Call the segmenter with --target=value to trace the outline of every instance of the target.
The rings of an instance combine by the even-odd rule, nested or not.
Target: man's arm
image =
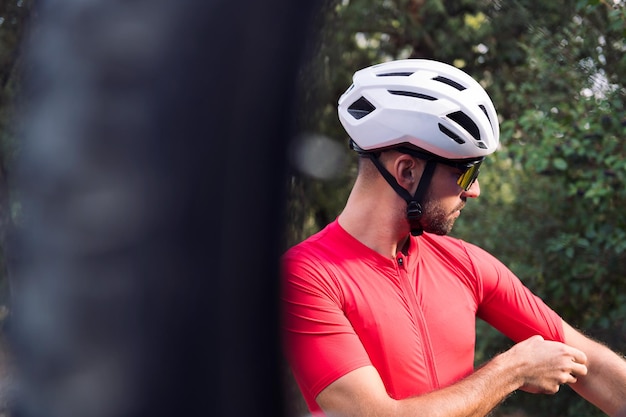
[[[584,352],[588,359],[588,375],[579,378],[578,382],[571,384],[572,388],[583,397],[595,405],[610,416],[626,416],[626,361],[607,347],[588,338],[564,322],[564,339],[565,343]]]
[[[388,416],[401,417],[461,417],[481,417],[486,415],[512,392],[519,388],[523,388],[527,391],[541,393],[557,393],[561,384],[575,382],[577,377],[586,374],[586,356],[579,350],[561,343],[543,340],[540,336],[535,336],[525,341],[517,344],[507,351],[497,356],[484,366],[468,377],[448,387],[423,395],[402,400],[395,400],[389,397],[377,371],[371,366],[359,368],[345,375],[332,383],[319,394],[316,400],[325,413],[332,417],[384,417]]]

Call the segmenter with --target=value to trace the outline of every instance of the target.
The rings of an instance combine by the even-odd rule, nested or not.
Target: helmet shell
[[[497,149],[499,141],[499,125],[494,105],[483,87],[469,75],[456,67],[436,61],[421,59],[407,59],[383,63],[357,71],[353,77],[353,83],[339,99],[338,111],[340,120],[346,131],[360,149],[367,151],[409,144],[446,159],[457,159],[480,158],[492,153]]]

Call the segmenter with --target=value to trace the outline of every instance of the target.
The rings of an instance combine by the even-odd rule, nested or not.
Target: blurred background
[[[501,149],[482,165],[480,198],[467,206],[453,233],[492,252],[569,322],[618,351],[626,353],[626,213],[626,109],[626,3],[621,0],[492,1],[394,0],[325,0],[304,9],[281,2],[225,7],[226,2],[208,2],[206,6],[103,2],[0,0],[0,293],[3,347],[9,333],[14,355],[0,355],[0,387],[7,416],[12,402],[15,415],[67,415],[68,403],[84,415],[122,415],[124,411],[158,409],[140,400],[147,394],[168,392],[172,399],[159,409],[176,412],[181,399],[201,410],[202,384],[231,379],[224,394],[246,391],[244,404],[264,397],[265,404],[252,410],[295,417],[308,414],[275,345],[276,258],[282,251],[323,227],[338,215],[354,179],[356,163],[336,115],[336,104],[357,69],[390,59],[429,58],[454,64],[481,82],[494,101],[501,123]],[[603,416],[566,387],[553,397],[514,393],[493,415],[546,417]],[[476,359],[478,365],[511,344],[508,340],[479,322]],[[214,415],[252,415],[248,409],[229,414],[231,396],[214,394]],[[159,380],[153,370],[166,357],[172,359],[162,368],[163,384],[136,391],[141,382]],[[15,363],[24,372],[22,395],[10,395]],[[87,381],[86,404],[72,404],[73,393]],[[124,390],[99,390],[101,384],[124,380]],[[193,394],[177,392],[181,380],[197,387]],[[202,334],[222,338],[222,345],[197,341]],[[204,351],[213,366],[193,366]],[[88,404],[106,404],[115,398],[118,406],[91,410]],[[101,319],[112,301],[121,308]],[[63,389],[50,390],[60,380],[67,381]],[[214,273],[216,286],[202,280]],[[170,276],[195,277],[180,280],[173,284]],[[85,328],[109,329],[103,332],[86,332]],[[106,372],[91,363],[107,363]],[[209,117],[205,109],[220,109]]]

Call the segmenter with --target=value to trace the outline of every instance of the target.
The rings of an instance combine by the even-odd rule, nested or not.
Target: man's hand
[[[568,383],[575,383],[578,377],[587,375],[587,357],[582,351],[559,342],[547,341],[540,336],[533,336],[525,341],[518,343],[501,356],[510,356],[510,360],[519,362],[519,372],[522,383],[520,389],[530,393],[554,394],[559,391],[560,385]]]

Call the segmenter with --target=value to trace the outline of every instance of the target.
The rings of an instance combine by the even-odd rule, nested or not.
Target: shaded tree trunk
[[[308,17],[316,3],[284,1],[146,1],[98,0],[87,2],[60,0],[40,8],[40,24],[30,46],[25,139],[19,164],[19,188],[24,208],[24,223],[15,242],[19,255],[14,272],[17,282],[11,335],[20,371],[20,388],[14,409],[18,416],[38,417],[179,415],[190,416],[277,416],[282,414],[281,373],[278,346],[278,265],[284,196],[283,188],[287,143],[292,132],[294,79],[306,42]]]

